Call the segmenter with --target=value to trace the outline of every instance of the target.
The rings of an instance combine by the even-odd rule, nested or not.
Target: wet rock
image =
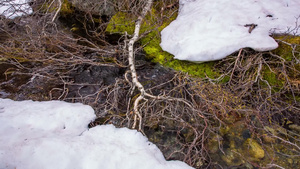
[[[153,88],[153,86],[156,86],[152,91],[154,95],[158,95],[161,94],[162,90],[171,89],[174,87],[171,83],[167,83],[167,84],[165,83],[173,78],[174,78],[175,73],[173,70],[166,68],[165,68],[158,64],[153,65],[145,64],[144,67],[139,66],[137,72],[139,76],[138,78],[141,83],[143,84],[145,89]]]
[[[115,78],[122,76],[125,70],[117,67],[107,66],[80,65],[76,72],[71,75],[72,76],[74,77],[74,83],[91,84],[100,84],[109,85],[115,82]]]
[[[101,86],[107,86],[115,83],[116,78],[123,76],[125,69],[111,66],[105,66],[85,65],[79,65],[76,69],[76,71],[72,72],[70,75],[71,80],[69,80],[74,82],[70,84],[67,87],[69,91],[67,97],[84,97],[90,95],[95,95],[101,88]]]
[[[169,160],[176,159],[183,159],[184,155],[180,152],[181,146],[178,142],[178,134],[176,131],[176,126],[178,126],[178,124],[171,120],[169,120],[170,122],[168,126],[168,124],[164,125],[160,124],[151,127],[146,127],[145,126],[144,131],[149,140],[154,143],[160,148],[162,152],[164,152],[165,157]]]
[[[256,162],[260,161],[264,157],[265,153],[261,146],[257,141],[252,138],[253,136],[245,120],[241,120],[236,122],[231,125],[226,125],[220,128],[220,135],[216,135],[209,139],[208,148],[212,158],[218,162],[221,166],[232,168],[246,168],[253,167],[247,162]]]
[[[14,69],[14,66],[10,67],[8,67],[6,72],[7,74],[0,76],[0,90],[1,88],[0,97],[3,98],[8,98],[16,100],[24,100],[28,99],[35,100],[49,100],[49,92],[54,88],[60,87],[60,85],[56,80],[42,76],[43,75],[36,75],[28,73],[28,74],[24,73],[24,74],[18,70]],[[8,68],[13,68],[11,69]]]

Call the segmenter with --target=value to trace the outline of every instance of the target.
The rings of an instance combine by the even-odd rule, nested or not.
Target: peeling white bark
[[[55,14],[52,19],[52,22],[54,22],[57,16],[61,9],[62,5],[62,1],[60,0],[58,0],[59,4],[59,6]],[[54,1],[53,0],[53,2],[54,2]]]
[[[141,94],[135,101],[134,104],[134,111],[135,115],[134,119],[134,123],[132,127],[133,128],[137,127],[136,126],[137,120],[137,115],[139,119],[139,129],[141,132],[142,117],[138,109],[139,102],[143,99],[144,99],[145,94],[145,90],[142,84],[138,81],[135,65],[134,48],[134,44],[138,39],[141,26],[143,20],[145,16],[152,6],[153,0],[148,0],[145,7],[143,9],[141,14],[138,18],[135,24],[135,28],[133,36],[129,41],[128,46],[128,55],[129,65],[131,73],[132,81],[133,85],[137,87]]]
[[[145,99],[145,97],[152,98],[150,99],[155,99],[173,101],[179,101],[192,108],[192,105],[187,101],[181,98],[177,98],[161,96],[155,96],[150,94],[146,92],[142,84],[138,80],[135,66],[134,47],[134,43],[138,40],[139,36],[140,28],[143,20],[145,16],[152,6],[153,0],[148,0],[146,6],[144,7],[142,12],[135,24],[135,30],[133,36],[129,41],[128,46],[128,55],[129,65],[131,73],[132,82],[134,86],[132,88],[137,87],[140,92],[140,94],[136,99],[133,106],[134,106],[133,110],[134,114],[134,120],[132,128],[136,128],[137,123],[139,124],[138,129],[138,130],[142,132],[142,116],[139,111],[139,104],[141,100]],[[199,114],[200,117],[204,118],[203,116]]]

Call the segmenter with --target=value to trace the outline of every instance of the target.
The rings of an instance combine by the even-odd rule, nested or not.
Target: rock
[[[243,158],[240,158],[239,154],[233,152],[237,152],[239,150],[234,149],[232,150],[225,151],[225,155],[222,155],[221,157],[224,162],[229,166],[239,166],[245,162],[241,159]]]
[[[82,11],[87,11],[91,13],[93,15],[97,15],[101,16],[104,15],[109,16],[113,16],[115,13],[115,9],[114,9],[116,2],[113,0],[104,0],[106,1],[92,0],[87,1],[85,0],[70,0],[70,1],[74,7]],[[121,0],[117,0],[119,1]]]
[[[254,159],[252,160],[259,160],[264,157],[265,153],[260,144],[258,144],[254,139],[250,138],[249,138],[244,142],[244,145],[245,155],[248,155]]]

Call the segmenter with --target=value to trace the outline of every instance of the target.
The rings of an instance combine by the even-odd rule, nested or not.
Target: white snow
[[[45,169],[138,169],[193,169],[185,163],[178,161],[166,161],[158,148],[137,131],[124,128],[116,128],[112,125],[97,126],[88,130],[87,124],[95,118],[94,110],[89,106],[77,103],[75,104],[58,101],[39,102],[29,101],[14,101],[7,99],[0,99],[0,169],[36,169],[40,168]]]
[[[202,62],[222,59],[240,49],[248,47],[258,51],[266,51],[274,49],[279,46],[274,39],[268,36],[273,33],[279,34],[286,33],[296,35],[300,35],[300,0],[180,0],[180,6],[179,13],[176,19],[161,32],[161,45],[162,49],[174,55],[176,59]],[[253,24],[258,25],[249,34],[249,27],[246,27],[247,24]]]
[[[0,15],[6,16],[8,18],[12,19],[19,16],[31,14],[32,12],[32,8],[30,7],[28,3],[30,1],[26,0],[0,0]]]

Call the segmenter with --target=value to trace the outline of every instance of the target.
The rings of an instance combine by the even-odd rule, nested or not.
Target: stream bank
[[[179,61],[158,50],[160,26],[165,21],[162,16],[162,23],[150,21],[146,25],[145,32],[150,31],[149,36],[145,35],[137,45],[135,55],[139,79],[150,94],[182,98],[192,106],[180,101],[152,100],[144,100],[140,107],[143,118],[143,130],[147,137],[160,148],[168,160],[182,160],[196,168],[271,168],[277,165],[287,168],[296,168],[299,164],[299,111],[299,87],[297,81],[299,77],[299,65],[290,53],[295,52],[290,50],[279,50],[274,53],[283,57],[285,52],[289,54],[285,63],[282,59],[267,53],[256,53],[249,49],[243,49],[243,57],[236,61],[237,53],[221,61],[199,64]],[[90,127],[103,124],[113,124],[118,127],[131,127],[133,119],[132,106],[133,102],[139,95],[136,89],[133,92],[127,67],[126,38],[124,31],[130,31],[133,18],[129,10],[125,11],[126,17],[116,18],[125,12],[110,16],[102,16],[78,9],[66,0],[60,18],[54,23],[47,22],[52,15],[42,10],[37,10],[36,14],[30,17],[7,21],[2,19],[3,26],[0,28],[9,35],[0,39],[1,44],[0,75],[0,97],[16,100],[62,100],[70,102],[79,102],[92,106],[98,118],[88,126]],[[162,14],[172,17],[176,6],[163,11],[159,8],[164,4],[160,1],[152,11],[152,15]],[[109,24],[116,28],[117,32],[107,32]],[[259,64],[263,71],[260,75]],[[158,18],[148,16],[148,19]],[[285,45],[283,49],[290,49]],[[154,26],[159,26],[157,31]]]

